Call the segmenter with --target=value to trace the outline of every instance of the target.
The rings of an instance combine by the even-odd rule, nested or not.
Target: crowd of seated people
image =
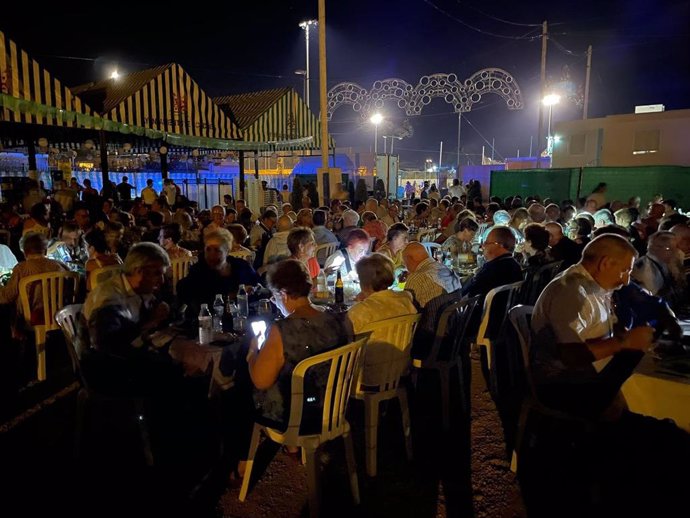
[[[356,332],[377,321],[426,311],[444,297],[485,297],[492,289],[528,278],[544,266],[559,261],[561,272],[536,299],[534,360],[535,376],[552,406],[592,419],[614,419],[605,433],[639,435],[642,429],[661,437],[668,432],[682,452],[684,436],[639,420],[619,405],[619,389],[651,342],[651,323],[678,339],[680,331],[674,312],[685,313],[689,307],[687,275],[690,271],[690,226],[674,201],[660,198],[644,210],[636,200],[607,202],[607,185],[601,185],[584,200],[548,200],[537,196],[482,199],[479,192],[455,195],[424,188],[425,197],[409,199],[409,205],[396,200],[363,199],[353,204],[345,197],[323,207],[281,202],[276,190],[256,214],[241,199],[226,198],[224,203],[202,212],[166,182],[167,193],[158,194],[150,184],[140,198],[104,199],[90,191],[59,198],[72,201],[68,211],[27,192],[28,218],[16,220],[14,207],[2,207],[2,223],[15,237],[24,236],[8,286],[0,288],[0,302],[15,303],[19,279],[34,273],[67,269],[65,262],[82,265],[87,276],[97,268],[122,263],[122,271],[89,291],[84,310],[94,371],[110,384],[125,378],[141,389],[150,369],[162,376],[174,376],[175,369],[150,359],[137,341],[171,317],[170,309],[185,306],[187,319],[195,319],[202,304],[212,304],[217,293],[234,299],[241,285],[270,297],[284,318],[271,325],[261,350],[254,340],[248,344],[245,365],[255,407],[265,422],[284,427],[289,408],[290,374],[299,360],[348,343]],[[348,312],[339,316],[313,304],[310,297],[322,272],[358,285],[356,302]],[[426,227],[450,258],[469,253],[478,256],[476,272],[463,277],[417,242],[417,230]],[[171,260],[194,259],[187,275],[177,283],[176,295],[162,289]],[[337,250],[328,257],[315,257],[320,244],[334,244]],[[437,330],[428,321],[418,327],[429,336]],[[325,381],[316,376],[310,389],[317,393]],[[313,421],[320,410],[318,404],[307,411]],[[127,185],[108,194],[132,193]],[[238,441],[233,447],[243,449],[246,441]],[[621,442],[621,448],[632,447],[630,440]]]

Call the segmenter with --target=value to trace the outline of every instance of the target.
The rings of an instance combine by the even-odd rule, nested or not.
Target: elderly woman
[[[300,227],[304,227],[313,228],[313,213],[311,209],[307,208],[304,208],[298,211],[294,225]]]
[[[316,245],[315,235],[311,229],[303,227],[299,227],[291,229],[287,237],[287,245],[291,255],[290,259],[297,260],[304,264],[309,272],[310,278],[315,285],[315,278],[319,275],[321,270],[315,255]]]
[[[450,252],[453,258],[455,258],[464,251],[470,250],[479,226],[473,218],[468,217],[457,221],[454,226],[455,234],[448,238],[442,245],[442,250]]]
[[[353,229],[348,235],[345,241],[345,249],[337,251],[326,259],[324,269],[327,272],[333,272],[340,270],[342,277],[348,280],[356,280],[357,274],[355,267],[356,263],[368,252],[370,245],[370,238],[366,231],[359,229]]]
[[[256,390],[253,396],[263,418],[270,421],[275,426],[285,430],[290,412],[291,376],[296,365],[306,358],[349,343],[352,339],[352,332],[348,321],[328,312],[321,311],[311,304],[308,297],[312,287],[309,273],[301,262],[291,259],[287,259],[271,266],[268,273],[268,284],[272,294],[271,299],[285,318],[274,322],[268,332],[263,346],[260,351],[256,339],[252,340],[247,357],[249,373]],[[326,386],[329,369],[316,368],[305,380],[302,433],[316,433],[320,430],[323,401],[323,392]]]
[[[386,237],[386,242],[376,251],[381,254],[392,260],[395,270],[404,266],[402,255],[402,251],[409,241],[409,229],[404,223],[394,223],[388,230]]]
[[[537,269],[546,264],[553,261],[549,249],[549,242],[550,234],[542,224],[536,223],[530,223],[524,229],[524,233],[525,239],[522,248],[522,252],[524,259],[524,264],[530,269]]]
[[[246,229],[242,225],[234,223],[228,226],[227,229],[233,236],[233,245],[229,254],[230,256],[240,258],[246,260],[251,264],[253,263],[255,256],[255,252],[243,246],[248,236]]]
[[[100,229],[94,229],[85,236],[89,258],[85,264],[85,268],[87,276],[86,281],[87,290],[91,290],[91,273],[95,270],[109,266],[119,265],[123,264],[122,260],[118,254],[111,251],[108,246],[105,234]]]
[[[363,228],[375,242],[374,248],[376,248],[384,242],[388,229],[386,224],[379,220],[374,212],[370,211],[364,211],[361,217],[363,224]]]
[[[215,205],[211,210],[211,222],[203,229],[203,233],[204,237],[209,233],[224,228],[224,224],[226,215],[224,207],[220,205]]]
[[[233,245],[233,238],[229,231],[222,229],[205,234],[203,259],[190,267],[188,275],[177,283],[177,293],[180,304],[188,304],[188,314],[196,316],[202,303],[206,303],[211,307],[216,294],[235,296],[241,283],[252,287],[259,283],[259,276],[245,260],[229,256],[230,251]]]
[[[360,281],[361,292],[358,297],[359,301],[349,310],[347,314],[355,333],[361,332],[366,325],[382,320],[417,313],[411,293],[406,291],[399,292],[388,289],[395,281],[393,261],[381,254],[375,253],[370,256],[363,258],[357,263],[356,268]]]

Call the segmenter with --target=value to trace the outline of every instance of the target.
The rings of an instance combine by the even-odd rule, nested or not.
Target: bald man
[[[674,308],[684,302],[685,286],[685,278],[683,274],[683,252],[677,247],[678,239],[675,234],[669,231],[657,231],[648,238],[647,254],[636,261],[632,276],[638,283],[652,294],[663,298]]]
[[[608,417],[619,416],[625,406],[617,396],[620,387],[636,366],[644,351],[651,346],[653,330],[647,326],[625,330],[618,337],[613,334],[614,319],[610,300],[613,291],[629,283],[636,255],[634,247],[622,236],[606,234],[593,239],[584,249],[582,260],[551,282],[542,293],[536,303],[532,320],[532,327],[535,337],[532,354],[536,384],[550,385],[555,382],[561,390],[554,389],[550,404],[595,418],[605,413]],[[606,363],[616,361],[615,368],[610,371]],[[606,365],[605,371],[598,373]]]
[[[550,235],[549,242],[551,249],[551,255],[555,261],[563,261],[562,269],[567,268],[580,261],[581,255],[581,247],[571,239],[564,235],[563,228],[559,223],[553,222],[548,222],[545,226]]]
[[[403,260],[409,273],[405,286],[405,289],[411,292],[418,308],[424,308],[428,302],[439,296],[457,291],[461,288],[461,283],[458,277],[444,265],[434,260],[420,243],[416,242],[407,245],[403,251]]]

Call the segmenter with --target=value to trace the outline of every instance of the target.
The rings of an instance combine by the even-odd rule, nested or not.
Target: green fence
[[[566,199],[571,199],[577,191],[580,173],[580,168],[564,168],[562,169],[525,169],[502,171],[497,170],[491,171],[491,177],[490,192],[491,196],[498,196],[502,198],[517,195],[524,197],[537,194],[542,198],[549,198],[559,202]]]
[[[490,195],[504,198],[508,196],[519,195],[523,197],[536,194],[544,198],[550,198],[556,201],[586,197],[600,181],[608,184],[607,198],[610,201],[619,200],[623,202],[634,196],[640,196],[643,206],[656,194],[661,193],[665,199],[675,199],[679,205],[686,210],[690,209],[690,167],[672,166],[646,166],[644,167],[597,167],[562,169],[541,169],[498,171],[491,171]]]

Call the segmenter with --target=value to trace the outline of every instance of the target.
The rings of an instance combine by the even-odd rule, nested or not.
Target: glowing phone
[[[257,338],[258,342],[258,349],[261,349],[264,344],[267,326],[265,321],[259,320],[260,321],[255,321],[251,323],[251,327],[254,334]]]

